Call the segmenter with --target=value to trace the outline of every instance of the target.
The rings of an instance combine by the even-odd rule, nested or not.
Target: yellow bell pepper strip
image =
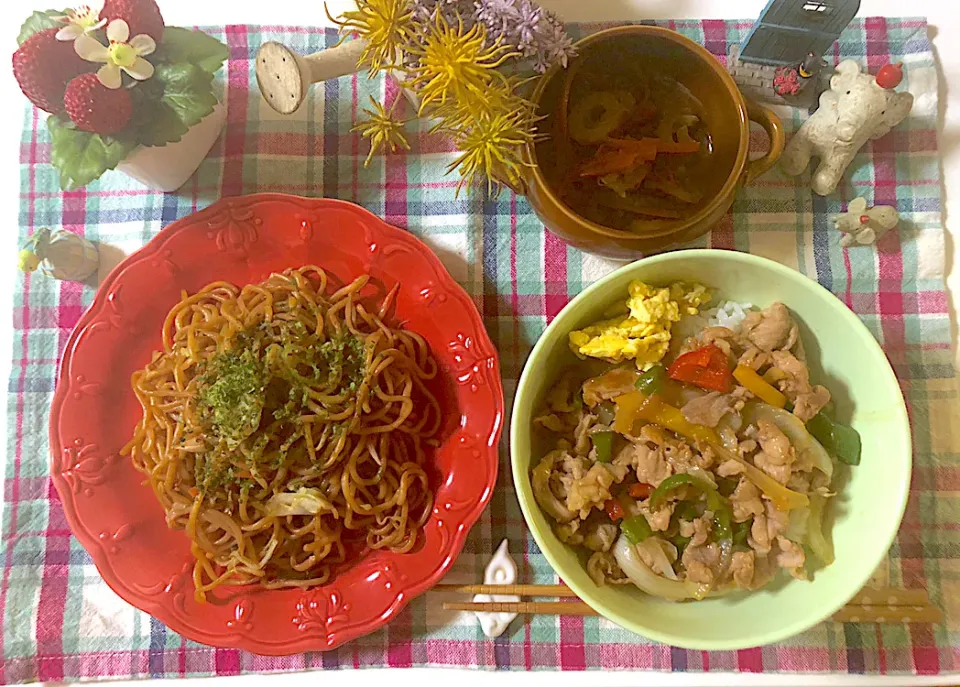
[[[773,386],[766,381],[755,371],[751,368],[743,365],[738,365],[735,369],[733,373],[734,378],[744,387],[749,391],[762,400],[771,405],[778,408],[784,408],[787,402],[786,396]]]
[[[743,465],[746,477],[768,496],[777,508],[782,511],[808,506],[809,500],[806,495],[788,489],[761,470],[745,460],[736,453],[730,451],[723,447],[720,437],[712,428],[688,422],[679,409],[665,403],[655,396],[639,400],[631,400],[631,405],[636,408],[636,415],[633,419],[645,420],[663,427],[691,441],[697,441],[709,446],[723,460],[735,460]],[[621,406],[618,399],[617,422],[621,421],[621,408],[627,408],[627,403]],[[641,392],[632,392],[619,398],[632,396]]]
[[[641,408],[653,396],[649,396],[639,391],[619,395],[614,401],[616,408],[616,413],[613,422],[613,428],[615,431],[625,435],[631,435],[635,421],[640,418],[639,412]]]

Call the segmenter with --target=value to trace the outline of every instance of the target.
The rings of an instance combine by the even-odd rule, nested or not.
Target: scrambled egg
[[[702,285],[676,282],[665,288],[654,288],[636,279],[629,286],[629,297],[626,302],[628,314],[601,321],[569,334],[570,347],[578,356],[599,358],[614,362],[634,360],[638,369],[647,370],[667,354],[671,337],[671,327],[683,314],[696,315],[701,305],[709,301],[713,295]]]

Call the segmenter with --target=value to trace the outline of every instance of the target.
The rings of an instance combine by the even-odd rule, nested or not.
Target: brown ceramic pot
[[[521,189],[546,227],[570,244],[589,252],[616,258],[633,258],[674,248],[699,237],[712,229],[730,208],[739,189],[771,168],[784,148],[784,135],[779,118],[770,110],[745,100],[732,78],[718,60],[703,47],[671,30],[643,25],[629,25],[601,31],[582,40],[577,45],[579,59],[591,59],[606,51],[605,65],[625,60],[635,60],[675,79],[700,100],[704,108],[703,118],[714,144],[710,173],[704,178],[701,190],[705,197],[688,218],[676,220],[651,220],[634,232],[606,227],[585,219],[564,204],[555,193],[558,177],[566,170],[563,153],[558,154],[554,137],[549,136],[529,151],[530,165],[524,176]],[[565,71],[555,68],[540,80],[533,96],[543,120],[539,129],[549,134],[556,125],[555,119],[562,96]],[[760,159],[749,160],[750,121],[756,121],[767,133],[770,143],[768,152]]]

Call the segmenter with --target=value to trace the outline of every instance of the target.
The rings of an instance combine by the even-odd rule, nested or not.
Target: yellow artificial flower
[[[479,23],[464,34],[462,20],[453,28],[438,11],[435,20],[423,38],[421,46],[410,46],[410,52],[419,57],[418,65],[411,70],[412,76],[407,84],[421,96],[420,115],[432,104],[444,105],[449,98],[487,103],[492,86],[506,82],[506,77],[497,70],[506,60],[518,55],[500,45],[499,40],[491,47],[485,47],[487,37],[485,28]]]
[[[357,0],[357,10],[344,12],[340,19],[333,18],[325,6],[328,18],[337,25],[342,36],[355,33],[368,43],[361,54],[360,62],[369,64],[369,73],[372,78],[383,69],[393,68],[396,60],[410,40],[414,29],[413,12],[407,0]]]
[[[364,163],[365,168],[369,163],[372,157],[378,150],[389,147],[390,151],[395,152],[399,147],[409,151],[410,147],[403,130],[405,122],[393,118],[393,108],[399,100],[397,99],[389,112],[385,110],[384,106],[371,96],[370,100],[373,106],[373,110],[365,109],[361,110],[368,116],[366,120],[358,123],[352,130],[360,133],[365,138],[370,138],[370,151]]]
[[[481,115],[458,137],[457,142],[462,153],[449,167],[448,172],[457,169],[461,177],[457,190],[466,185],[471,185],[481,177],[486,177],[488,193],[492,193],[494,180],[499,179],[512,185],[519,183],[521,167],[526,164],[523,159],[524,147],[534,139],[524,112],[505,112],[494,115]]]

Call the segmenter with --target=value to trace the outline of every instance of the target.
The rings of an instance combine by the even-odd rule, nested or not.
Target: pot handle
[[[769,150],[764,157],[748,162],[746,174],[746,183],[751,184],[759,177],[768,171],[777,161],[783,152],[785,144],[785,136],[780,118],[771,110],[748,100],[747,105],[748,118],[752,121],[757,122],[766,132],[769,139]]]

